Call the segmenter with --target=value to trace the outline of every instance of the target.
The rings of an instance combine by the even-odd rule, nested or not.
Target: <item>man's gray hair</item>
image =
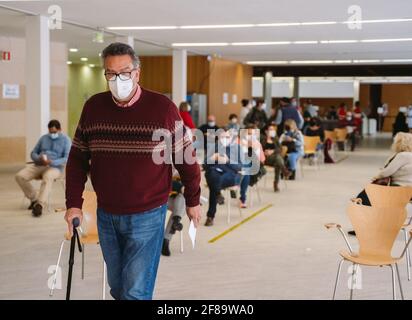
[[[140,61],[133,48],[127,44],[119,42],[114,42],[116,43],[112,43],[103,50],[101,56],[104,62],[107,57],[109,56],[128,55],[131,57],[133,64],[134,67],[136,68],[140,67]]]

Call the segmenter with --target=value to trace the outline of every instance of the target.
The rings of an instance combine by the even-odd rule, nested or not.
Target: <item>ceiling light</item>
[[[189,25],[178,27],[181,29],[209,29],[228,28],[247,28],[257,26],[254,24],[228,24],[226,25]]]
[[[349,63],[352,63],[352,60],[336,60],[333,62],[343,64]]]
[[[83,57],[79,59],[84,62],[88,61],[88,58],[87,57]]]
[[[360,41],[365,43],[382,42],[399,42],[408,41],[412,41],[412,38],[394,38],[390,39],[368,39],[360,40]]]
[[[280,45],[291,44],[291,41],[276,41],[272,42],[235,42],[230,45],[237,46],[251,46],[268,45]]]
[[[381,60],[373,59],[366,60],[364,59],[362,60],[353,60],[354,63],[376,63],[381,62]]]
[[[311,25],[330,25],[337,24],[337,22],[335,21],[325,21],[323,22],[302,22],[301,24],[302,26]]]
[[[70,48],[69,51],[72,52],[78,52],[78,49],[76,48]]]
[[[402,62],[412,62],[412,59],[386,59],[381,61],[386,62],[395,63]]]
[[[360,41],[358,40],[321,40],[320,43],[323,44],[332,44],[349,43],[356,43]]]
[[[66,63],[69,65],[73,64],[72,63],[72,61],[67,61]]]
[[[175,26],[121,26],[117,27],[109,27],[106,29],[113,30],[167,30],[176,29],[179,27]]]
[[[94,68],[95,66],[95,64],[89,64],[89,67]]]
[[[287,61],[247,61],[246,63],[250,65],[271,65],[286,64],[289,62]]]
[[[317,44],[320,42],[316,41],[293,41],[293,44]]]
[[[293,60],[289,62],[292,64],[330,64],[334,62],[331,60]]]
[[[206,46],[227,46],[230,44],[228,43],[173,43],[172,46],[177,47],[189,47]]]
[[[403,18],[405,19],[382,19],[368,20],[350,21],[345,21],[341,23],[345,24],[362,23],[362,24],[373,23],[385,23],[404,22],[411,22],[412,20],[412,19],[408,18]]]
[[[298,22],[294,23],[270,23],[260,24],[256,24],[256,26],[261,27],[276,27],[293,26],[299,26],[302,24]]]

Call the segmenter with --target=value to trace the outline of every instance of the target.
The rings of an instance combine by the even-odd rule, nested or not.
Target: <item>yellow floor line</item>
[[[254,213],[237,224],[231,227],[223,232],[217,236],[208,241],[210,242],[208,243],[213,243],[220,239],[232,231],[236,229],[248,221],[249,221],[257,216],[269,208],[273,206],[273,204],[270,204],[260,209]]]
[[[338,159],[335,163],[337,164],[346,160],[349,158],[349,155],[347,155],[343,156],[343,157]]]

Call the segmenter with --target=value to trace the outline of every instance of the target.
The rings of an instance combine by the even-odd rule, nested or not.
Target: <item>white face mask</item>
[[[214,127],[215,126],[215,122],[213,121],[209,121],[208,124],[210,127]]]
[[[266,110],[266,103],[263,103],[261,106],[262,111],[263,110]]]
[[[237,118],[233,118],[232,120],[231,118],[231,123],[236,124],[237,122]]]
[[[122,101],[126,100],[130,95],[134,87],[133,80],[134,79],[131,79],[123,81],[118,78],[120,77],[117,77],[115,81],[108,81],[110,90],[112,94],[117,100]]]
[[[270,132],[269,130],[269,136],[273,138],[276,137],[276,131],[271,130]]]
[[[58,138],[59,134],[57,133],[51,133],[49,134],[51,138],[52,140],[53,138],[53,140]]]

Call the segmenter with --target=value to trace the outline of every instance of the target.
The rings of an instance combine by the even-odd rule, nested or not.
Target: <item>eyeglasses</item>
[[[133,69],[129,72],[123,72],[119,73],[109,72],[105,72],[104,74],[107,81],[116,81],[118,76],[121,81],[126,81],[131,79],[132,77],[132,72],[136,70],[137,69]]]

